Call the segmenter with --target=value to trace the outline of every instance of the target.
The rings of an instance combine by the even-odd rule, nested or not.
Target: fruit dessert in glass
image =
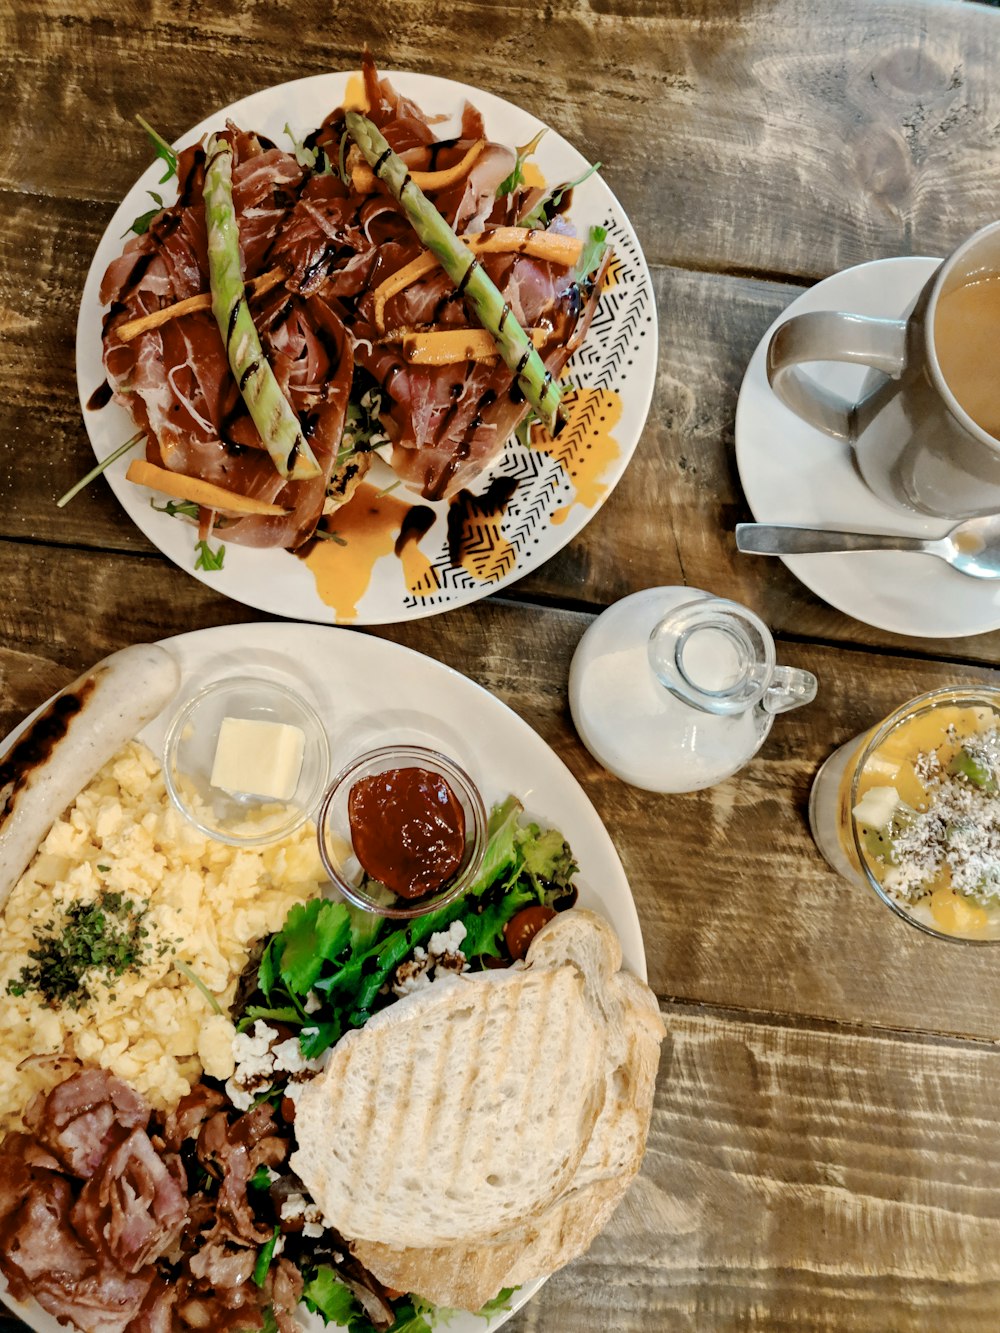
[[[823,765],[812,787],[809,814],[814,839],[829,864],[849,881],[868,883],[899,916],[939,938],[981,942],[1000,941],[1000,688],[953,687],[932,691],[899,708],[875,729],[841,746]]]

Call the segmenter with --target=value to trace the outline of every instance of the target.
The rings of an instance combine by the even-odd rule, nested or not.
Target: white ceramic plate
[[[128,458],[120,460],[105,473],[116,495],[139,529],[182,569],[235,600],[286,617],[325,623],[379,624],[422,617],[473,601],[508,585],[553,556],[587,524],[622,475],[638,442],[652,396],[657,352],[656,315],[650,276],[634,231],[616,199],[597,175],[575,189],[570,217],[582,235],[591,224],[605,226],[617,258],[613,280],[606,286],[585,343],[568,364],[567,380],[585,390],[593,402],[559,438],[559,450],[569,456],[566,468],[553,455],[511,443],[486,475],[472,484],[482,494],[491,478],[503,475],[518,483],[498,535],[485,523],[474,560],[456,566],[449,557],[447,503],[435,504],[436,521],[419,544],[436,578],[436,592],[416,596],[408,590],[400,561],[389,549],[367,574],[371,559],[342,548],[337,558],[360,561],[362,594],[355,604],[337,609],[320,599],[312,572],[287,551],[227,547],[222,571],[195,571],[194,528],[150,508],[150,492],[124,481]],[[148,191],[158,191],[168,203],[175,197],[174,182],[160,185],[164,164],[159,161],[141,176],[113,217],[96,251],[84,288],[77,329],[77,379],[85,423],[97,458],[102,460],[135,432],[130,416],[115,404],[93,411],[86,404],[105,378],[102,364],[100,282],[110,262],[121,252],[133,220],[152,206]],[[212,115],[176,141],[183,148],[231,120],[288,147],[285,123],[301,138],[345,100],[350,73],[314,76],[258,92]],[[394,86],[417,102],[428,115],[458,113],[467,98],[482,111],[489,137],[510,146],[526,144],[543,126],[541,121],[500,98],[459,83],[427,75],[387,71]],[[589,164],[571,145],[550,129],[543,137],[534,160],[551,185],[577,178]],[[369,476],[383,487],[396,477],[380,462]],[[418,502],[417,495],[400,487],[393,496]],[[142,133],[136,129],[136,157],[145,151]],[[445,121],[437,129],[442,137],[452,132]],[[597,420],[610,400],[609,420]],[[620,404],[620,420],[611,419]]]
[[[212,679],[261,671],[287,681],[310,696],[328,727],[335,771],[361,751],[395,741],[428,744],[455,758],[479,786],[488,807],[512,793],[520,798],[528,815],[560,829],[571,844],[579,866],[580,903],[601,913],[613,924],[621,940],[626,967],[645,979],[645,960],[639,922],[624,870],[609,836],[585,793],[556,754],[524,721],[482,687],[436,661],[392,643],[338,629],[300,624],[250,623],[196,631],[163,641],[180,662],[183,677],[178,698]],[[447,1326],[447,1333],[483,1333],[500,1327],[542,1284],[537,1281],[520,1288],[512,1300],[512,1309],[487,1321],[475,1315],[456,1315]],[[58,1333],[62,1326],[35,1305],[19,1305],[6,1296],[6,1283],[0,1275],[0,1296],[37,1333]],[[141,733],[141,739],[159,754],[173,704]],[[303,1328],[332,1329],[303,1311]]]
[[[929,538],[942,536],[954,524],[892,507],[870,493],[855,466],[849,446],[808,426],[777,399],[766,381],[766,350],[774,330],[791,316],[805,311],[840,310],[894,319],[909,313],[924,283],[941,261],[925,257],[906,257],[871,262],[845,270],[817,284],[792,303],[767,332],[751,359],[740,393],[736,419],[736,453],[741,482],[755,518],[761,522],[903,534]],[[853,617],[882,630],[927,639],[969,636],[1000,628],[1000,584],[964,576],[934,556],[893,552],[821,554],[784,558],[789,569],[822,600]],[[848,398],[857,398],[869,370],[844,364],[824,363],[809,368],[817,382]]]

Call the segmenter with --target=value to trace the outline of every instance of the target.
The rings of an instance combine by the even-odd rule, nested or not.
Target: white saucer
[[[872,261],[846,270],[817,284],[792,303],[766,333],[750,361],[740,392],[735,427],[737,466],[746,497],[756,521],[935,537],[945,534],[953,523],[891,508],[868,490],[854,466],[849,446],[812,428],[784,406],[771,391],[766,378],[766,348],[775,329],[793,314],[818,310],[843,310],[895,319],[909,312],[928,277],[942,261],[922,256]],[[875,628],[926,639],[970,636],[1000,628],[1000,581],[982,581],[960,574],[935,556],[891,552],[821,554],[784,558],[785,565],[815,594],[834,607]],[[823,362],[809,368],[817,382],[849,398],[859,397],[867,368]]]

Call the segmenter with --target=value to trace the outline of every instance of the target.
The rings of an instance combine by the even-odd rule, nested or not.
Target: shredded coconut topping
[[[927,809],[894,817],[888,854],[876,858],[886,867],[882,882],[885,889],[904,902],[913,903],[926,895],[946,864],[949,870],[952,887],[985,903],[1000,905],[1000,787],[1000,728],[995,727],[961,740],[958,759],[975,767],[982,780],[977,780],[955,762],[944,768],[936,751],[920,752],[914,762],[914,771],[927,792]],[[948,728],[947,737],[952,744],[959,744],[954,728]]]

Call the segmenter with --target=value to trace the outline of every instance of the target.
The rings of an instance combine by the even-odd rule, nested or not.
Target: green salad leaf
[[[483,863],[475,883],[463,897],[429,914],[400,924],[341,902],[320,898],[292,907],[282,929],[269,940],[259,959],[255,991],[239,1018],[243,1028],[259,1018],[278,1021],[297,1027],[303,1056],[312,1060],[335,1043],[346,1031],[362,1026],[376,1009],[387,1003],[387,988],[398,965],[435,933],[445,931],[457,919],[467,928],[462,952],[475,968],[505,952],[504,928],[519,910],[535,904],[551,906],[572,892],[572,877],[577,868],[571,850],[560,832],[522,821],[523,807],[514,796],[495,806],[490,815]]]
[[[516,159],[514,168],[496,189],[495,197],[499,199],[514,192],[524,181],[523,165],[525,161],[536,149],[538,144],[547,130],[544,126],[526,145],[516,148]]]
[[[602,163],[597,162],[572,181],[559,185],[538,201],[530,211],[519,218],[517,225],[530,228],[545,228],[556,214],[563,199],[567,193],[581,184],[602,168]]]

